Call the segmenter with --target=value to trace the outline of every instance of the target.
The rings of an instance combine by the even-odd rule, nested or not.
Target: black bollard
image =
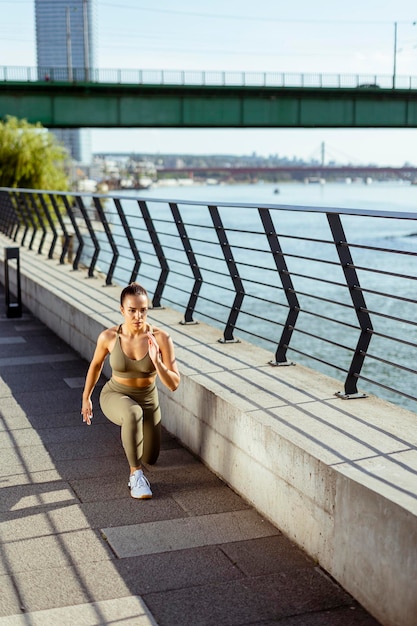
[[[5,295],[7,312],[6,313],[8,318],[17,318],[22,316],[21,284],[20,275],[20,261],[19,248],[5,248],[5,261],[4,265],[5,271]],[[12,301],[9,282],[9,261],[16,258],[16,276],[17,290],[16,299]]]

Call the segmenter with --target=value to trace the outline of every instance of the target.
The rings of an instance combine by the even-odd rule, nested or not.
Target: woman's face
[[[129,325],[138,329],[145,327],[146,329],[146,321],[148,310],[148,298],[144,295],[129,295],[124,298],[123,304],[120,309],[122,314]]]

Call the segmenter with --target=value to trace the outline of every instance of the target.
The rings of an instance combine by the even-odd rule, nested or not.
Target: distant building
[[[35,0],[35,13],[37,60],[38,69],[40,76],[65,80],[73,77],[79,80],[89,80],[90,71],[95,67],[95,36],[96,0]],[[66,147],[74,160],[84,164],[90,164],[92,160],[91,141],[91,132],[87,129],[57,129],[53,132]]]

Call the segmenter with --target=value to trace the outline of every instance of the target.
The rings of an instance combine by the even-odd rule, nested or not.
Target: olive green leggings
[[[100,405],[103,412],[108,419],[121,427],[121,440],[130,467],[138,467],[143,462],[151,464],[156,463],[160,451],[161,425],[161,414],[157,389],[155,381],[146,388],[131,387],[118,383],[111,378],[104,386],[100,394]]]

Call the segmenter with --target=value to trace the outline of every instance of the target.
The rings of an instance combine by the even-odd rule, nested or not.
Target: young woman
[[[153,497],[149,482],[143,474],[142,462],[154,464],[159,456],[160,444],[161,415],[156,384],[156,375],[172,391],[176,390],[181,380],[174,354],[174,345],[167,331],[151,326],[147,321],[149,302],[148,295],[145,289],[137,283],[132,283],[122,290],[120,298],[120,310],[124,318],[123,323],[103,331],[98,338],[96,348],[87,373],[82,399],[82,420],[90,426],[93,415],[91,396],[102,370],[105,359],[109,354],[112,377],[104,386],[100,394],[100,406],[107,418],[121,427],[121,439],[130,468],[129,488],[132,498],[147,499]]]

